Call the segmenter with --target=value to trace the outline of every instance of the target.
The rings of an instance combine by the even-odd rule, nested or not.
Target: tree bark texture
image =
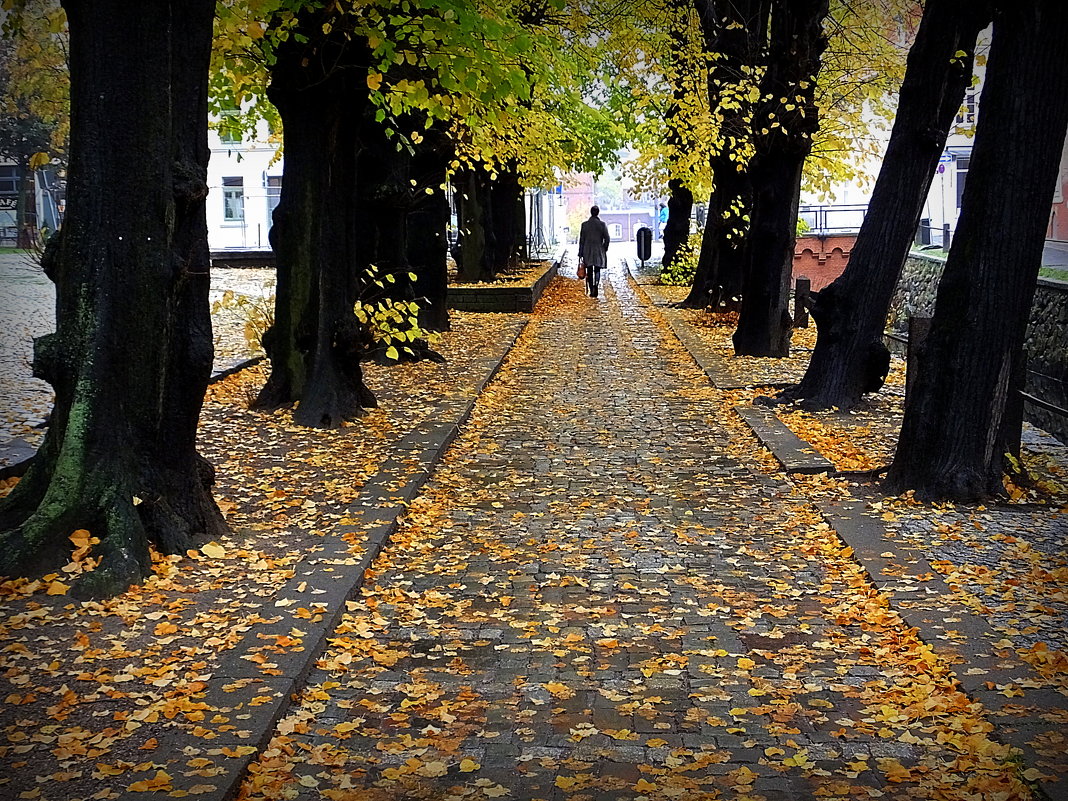
[[[347,38],[336,28],[328,37],[320,33],[322,19],[308,18],[299,27],[309,34],[304,44],[291,37],[279,47],[267,94],[282,116],[285,159],[281,192],[270,235],[278,266],[274,324],[263,340],[272,372],[256,403],[263,409],[296,403],[294,422],[312,427],[335,428],[377,403],[363,380],[361,360],[372,346],[372,333],[356,319],[353,309],[358,296],[357,278],[362,244],[357,233],[357,158],[360,147],[360,125],[369,95],[362,75],[369,59],[365,42],[357,37]]]
[[[492,270],[494,274],[516,267],[526,250],[526,233],[523,188],[520,183],[518,172],[514,166],[508,166],[498,172],[496,178],[490,182],[490,201],[492,208],[488,219],[493,228],[492,236],[487,236],[487,242],[493,242],[491,257]]]
[[[457,281],[464,283],[469,283],[492,280],[495,274],[493,256],[496,251],[495,235],[491,219],[492,209],[489,174],[481,168],[470,167],[457,174],[454,183],[459,225],[458,250],[459,254]]]
[[[693,209],[694,198],[691,190],[678,176],[668,180],[669,199],[667,203],[668,217],[662,233],[664,248],[661,264],[662,270],[670,267],[680,248],[688,241],[690,216]],[[685,66],[683,56],[687,43],[682,31],[689,17],[689,3],[683,5],[681,17],[672,24],[670,58],[674,62],[673,79],[673,98],[665,119],[669,151],[671,155],[684,146],[684,140],[679,127],[678,115],[688,95],[688,86],[683,73]]]
[[[975,501],[1003,492],[1004,453],[1011,447],[1004,423],[1010,393],[1015,391],[1028,315],[1033,297],[1062,148],[1068,126],[1068,63],[1063,50],[1068,37],[1068,6],[1058,0],[1020,0],[995,5],[993,38],[960,220],[939,287],[931,330],[919,354],[917,375],[886,485],[891,492],[913,489],[919,498]]]
[[[946,138],[970,82],[976,37],[990,20],[990,6],[970,0],[929,0],[909,55],[892,132],[878,178],[846,270],[817,296],[812,314],[818,328],[816,345],[802,382],[781,393],[782,400],[803,400],[806,409],[853,408],[865,394],[882,388],[891,358],[882,338],[886,318],[898,278],[910,248]]]
[[[449,219],[448,201],[441,187],[445,182],[451,146],[443,132],[432,129],[411,151],[388,136],[381,125],[369,113],[364,120],[358,164],[359,175],[357,216],[361,266],[372,264],[379,268],[374,277],[393,276],[382,288],[369,281],[361,281],[359,296],[363,301],[383,296],[394,299],[420,302],[420,324],[428,330],[447,330],[447,227]],[[406,127],[423,128],[420,122],[405,120]]]
[[[10,575],[43,572],[63,564],[70,555],[69,534],[83,528],[100,540],[91,553],[102,561],[80,579],[75,591],[84,596],[112,595],[150,573],[150,543],[165,553],[180,553],[224,533],[227,529],[211,494],[214,471],[195,449],[196,426],[213,359],[208,300],[208,258],[204,204],[207,191],[207,74],[215,6],[209,0],[147,0],[134,6],[117,0],[64,0],[70,30],[71,134],[66,221],[46,253],[45,271],[56,285],[56,332],[35,341],[34,373],[54,386],[56,397],[49,430],[27,474],[0,506],[0,572]]]
[[[745,249],[745,271],[739,322],[733,338],[736,355],[771,357],[788,357],[792,323],[789,307],[789,286],[803,166],[819,123],[815,95],[815,86],[827,40],[822,25],[828,11],[828,0],[775,0],[772,5],[769,62],[760,86],[762,98],[753,122],[757,148],[749,170],[753,188],[753,205]]]
[[[722,304],[732,307],[741,296],[744,279],[743,245],[745,224],[740,218],[751,206],[752,188],[749,174],[724,153],[713,157],[713,172],[716,184],[709,197],[699,256],[693,283],[687,297],[679,305],[685,308],[712,308],[718,310]]]
[[[669,182],[668,218],[663,231],[664,254],[661,261],[662,267],[666,268],[670,266],[679,250],[687,241],[689,237],[689,224],[694,202],[693,193],[680,181],[672,178]]]
[[[711,156],[711,169],[714,186],[710,195],[699,257],[691,290],[679,305],[688,308],[718,307],[723,299],[729,300],[740,295],[743,281],[743,265],[739,257],[744,214],[749,204],[751,189],[745,164],[741,162],[735,149],[727,146],[727,140],[744,141],[751,136],[752,103],[736,97],[738,101],[723,105],[724,91],[749,80],[749,72],[761,63],[767,43],[769,0],[694,0],[694,7],[700,19],[705,52],[713,56],[709,67],[708,86],[709,103],[719,119],[721,146]]]
[[[448,228],[450,217],[448,198],[442,188],[446,182],[450,150],[445,135],[441,134],[429,140],[428,146],[417,148],[412,165],[413,178],[416,182],[417,202],[408,210],[407,252],[410,265],[417,277],[414,288],[416,294],[427,301],[420,309],[419,320],[420,327],[429,331],[447,331],[450,327],[447,299],[448,285]],[[433,194],[426,194],[425,189],[431,189]]]

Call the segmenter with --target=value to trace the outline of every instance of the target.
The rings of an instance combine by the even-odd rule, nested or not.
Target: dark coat
[[[606,252],[611,242],[606,224],[597,217],[591,216],[588,220],[582,223],[579,238],[578,256],[586,265],[603,268],[607,266]]]

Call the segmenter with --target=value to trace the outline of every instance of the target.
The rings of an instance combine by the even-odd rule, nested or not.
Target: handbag
[[[577,276],[579,280],[585,279],[586,275],[586,266],[584,262],[580,261],[577,268]]]

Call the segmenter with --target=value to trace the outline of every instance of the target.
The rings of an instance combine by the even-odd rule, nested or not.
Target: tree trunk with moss
[[[890,354],[884,342],[885,321],[901,269],[908,254],[939,159],[970,80],[977,34],[990,20],[989,5],[973,0],[929,0],[909,55],[892,133],[869,206],[845,271],[817,295],[811,314],[818,328],[816,345],[802,382],[781,392],[782,400],[802,400],[806,409],[853,408],[866,393],[881,389],[889,368]]]
[[[1006,457],[1019,437],[1019,419],[1009,426],[1006,411],[1018,386],[1021,354],[1044,245],[1044,238],[1068,124],[1068,62],[1063,51],[1068,38],[1068,7],[1060,0],[1022,0],[1013,4],[995,4],[993,36],[961,216],[940,282],[931,330],[918,355],[917,373],[905,414],[895,457],[885,483],[891,493],[914,490],[921,499],[972,502],[1003,493]]]
[[[791,272],[803,167],[819,124],[815,88],[827,39],[822,26],[828,11],[828,0],[775,0],[772,4],[768,66],[761,82],[761,100],[753,122],[757,148],[748,172],[753,185],[753,204],[745,248],[745,271],[738,328],[732,336],[736,355],[771,357],[788,357],[793,322],[789,310],[789,281]]]
[[[299,28],[309,33],[305,44],[292,35],[279,47],[267,94],[282,118],[285,159],[281,192],[270,235],[278,266],[274,323],[263,339],[271,365],[271,374],[257,401],[257,407],[270,409],[295,403],[294,421],[312,427],[335,428],[377,403],[364,382],[361,361],[372,345],[371,331],[357,320],[353,309],[358,296],[357,272],[362,244],[357,234],[357,165],[361,119],[368,101],[368,91],[362,76],[370,57],[364,40],[346,37],[337,27],[328,37],[320,33],[322,20],[312,13]]]
[[[213,468],[195,451],[196,426],[213,359],[208,299],[208,258],[204,204],[207,191],[207,74],[215,3],[203,1],[146,0],[135,6],[115,0],[66,0],[63,4],[69,19],[72,127],[65,225],[45,254],[45,270],[56,285],[56,332],[35,341],[34,373],[54,386],[56,397],[49,430],[27,474],[0,506],[0,572],[8,575],[41,573],[62,565],[71,555],[70,533],[84,528],[101,541],[92,550],[100,565],[79,580],[76,590],[85,597],[114,594],[150,573],[150,544],[164,553],[181,553],[225,532],[225,524],[212,496]]]

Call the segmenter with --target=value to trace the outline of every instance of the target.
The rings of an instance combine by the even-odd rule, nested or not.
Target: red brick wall
[[[855,233],[823,236],[809,235],[798,237],[796,241],[792,273],[793,281],[802,276],[810,279],[812,291],[818,291],[838,277],[846,267],[856,238]]]
[[[1063,196],[1065,199],[1061,202],[1053,205],[1049,229],[1047,233],[1047,238],[1059,240],[1068,240],[1068,179],[1066,179],[1063,189]]]

